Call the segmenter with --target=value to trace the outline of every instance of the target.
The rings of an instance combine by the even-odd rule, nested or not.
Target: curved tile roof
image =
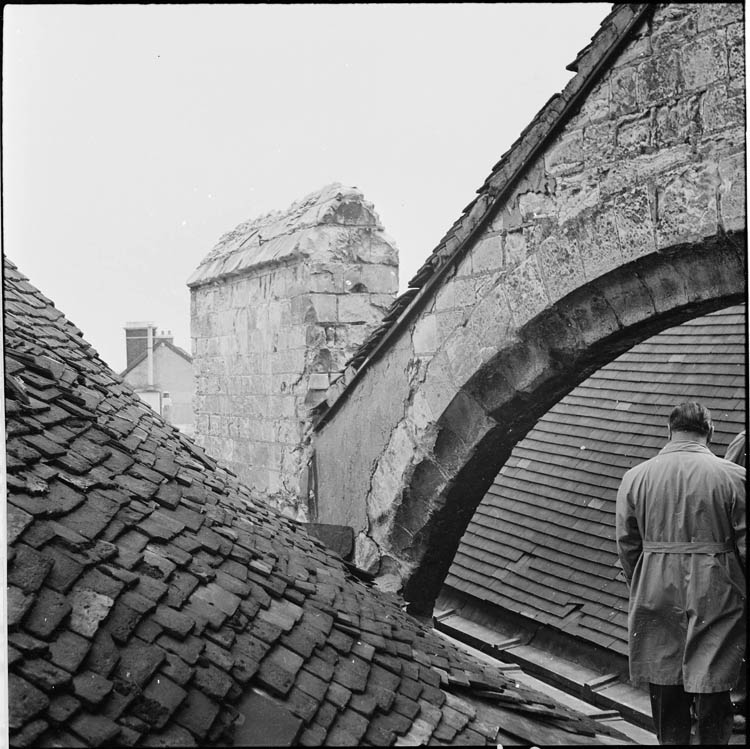
[[[447,743],[621,743],[618,733],[520,686],[498,669],[481,664],[402,611],[399,600],[370,587],[359,573],[288,520],[272,512],[260,497],[139,401],[131,389],[101,361],[79,331],[6,260],[5,267],[5,377],[7,440],[8,532],[9,719],[12,745],[97,746],[105,744],[152,746],[223,744],[325,745]]]
[[[627,655],[627,590],[621,576],[614,537],[616,492],[623,474],[632,466],[655,455],[665,443],[667,417],[676,403],[692,399],[702,401],[710,410],[716,427],[711,449],[721,457],[734,436],[744,427],[746,416],[746,309],[744,304],[699,317],[647,339],[596,372],[551,409],[517,446],[477,509],[467,529],[445,583],[476,598],[519,613],[581,639]]]

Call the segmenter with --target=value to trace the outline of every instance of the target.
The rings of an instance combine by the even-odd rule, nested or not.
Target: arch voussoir
[[[476,371],[443,412],[437,422],[439,429],[432,456],[439,464],[432,469],[441,476],[442,485],[418,486],[420,475],[416,470],[404,492],[401,510],[411,518],[408,536],[400,534],[391,551],[408,559],[412,570],[403,590],[414,614],[428,615],[471,516],[516,443],[525,436],[539,418],[587,376],[640,341],[664,329],[698,315],[741,301],[744,295],[745,259],[740,237],[715,237],[697,246],[671,248],[623,266],[569,294],[525,325],[514,339]],[[417,514],[406,508],[413,497],[421,497]],[[440,491],[428,499],[429,491]]]

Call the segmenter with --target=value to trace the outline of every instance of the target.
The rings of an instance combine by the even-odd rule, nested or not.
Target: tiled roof
[[[477,598],[527,616],[585,640],[623,654],[627,652],[627,591],[619,573],[614,535],[614,508],[618,484],[626,469],[653,456],[665,444],[667,418],[674,405],[685,400],[700,400],[711,410],[716,429],[712,449],[722,457],[730,440],[744,427],[746,415],[746,357],[745,306],[729,308],[664,331],[638,345],[591,376],[547,413],[514,451],[476,511],[445,581],[448,585]]]
[[[352,385],[358,374],[387,346],[390,339],[438,288],[443,275],[468,249],[491,217],[493,209],[513,186],[531,161],[564,123],[578,103],[598,78],[612,55],[616,53],[653,6],[647,3],[617,3],[603,20],[590,42],[567,68],[576,73],[561,93],[552,96],[495,165],[474,198],[465,208],[409,283],[407,290],[395,300],[380,326],[373,331],[348,362],[340,381],[331,387],[330,403],[323,402],[318,409],[319,424],[328,418],[330,409]]]
[[[11,746],[125,745],[168,746],[215,743],[327,745],[445,743],[595,743],[616,736],[612,730],[520,686],[497,669],[478,662],[402,611],[400,600],[371,588],[361,575],[292,522],[272,512],[258,496],[152,411],[104,364],[75,327],[6,260],[5,269],[5,375],[7,419],[9,695]]]

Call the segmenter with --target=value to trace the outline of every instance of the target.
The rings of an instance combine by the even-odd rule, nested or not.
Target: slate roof
[[[665,445],[668,416],[674,405],[685,400],[699,400],[711,410],[716,429],[711,449],[722,458],[730,441],[746,424],[746,325],[744,305],[722,310],[667,330],[639,344],[594,374],[549,411],[517,446],[473,516],[446,580],[446,584],[477,598],[521,614],[621,654],[627,654],[627,592],[619,571],[614,536],[614,511],[617,488],[626,469],[655,455]]]
[[[146,406],[120,378],[107,368],[79,331],[6,260],[5,265],[5,409],[7,426],[9,694],[11,746],[98,746],[104,744],[154,746],[240,743],[326,745],[445,743],[621,743],[615,731],[520,686],[501,671],[478,662],[405,613],[398,599],[373,589],[358,572],[289,520],[270,510],[259,496]]]
[[[561,92],[552,96],[495,165],[474,198],[465,208],[408,284],[408,289],[395,300],[381,323],[362,344],[349,361],[341,377],[332,384],[327,402],[323,401],[317,409],[317,426],[321,426],[364,369],[388,346],[391,339],[440,286],[442,277],[469,248],[491,218],[493,209],[505,197],[533,159],[573,112],[580,101],[595,83],[611,58],[655,6],[648,3],[617,3],[603,20],[590,42],[566,68],[576,73]]]

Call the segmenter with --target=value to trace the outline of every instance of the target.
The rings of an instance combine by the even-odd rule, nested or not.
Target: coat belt
[[[730,552],[734,551],[734,546],[732,542],[728,541],[724,542],[662,542],[644,541],[642,545],[643,552],[648,551],[665,553],[694,554],[716,554]]]

